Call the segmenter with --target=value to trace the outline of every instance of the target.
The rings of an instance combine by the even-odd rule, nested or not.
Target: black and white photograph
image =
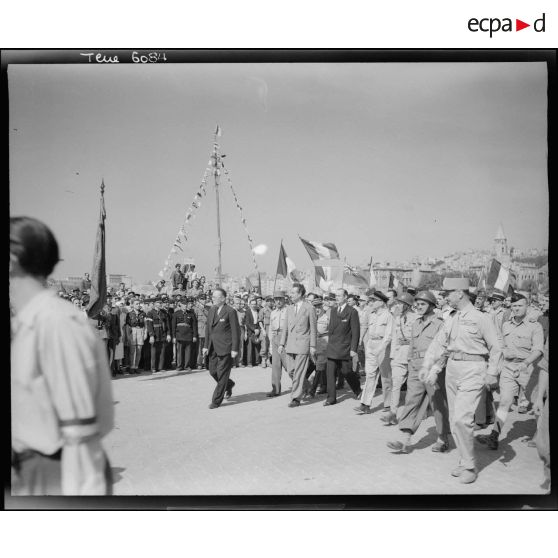
[[[10,300],[11,476],[5,499],[10,508],[26,507],[24,497],[63,496],[256,497],[490,496],[545,497],[551,493],[549,418],[549,93],[556,66],[545,50],[528,57],[517,50],[483,57],[482,53],[401,52],[301,51],[208,52],[157,50],[89,50],[4,51],[9,127]]]

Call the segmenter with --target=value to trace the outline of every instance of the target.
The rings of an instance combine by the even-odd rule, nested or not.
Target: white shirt
[[[339,314],[342,313],[346,305],[346,304],[341,305],[343,306],[338,306],[337,310]]]

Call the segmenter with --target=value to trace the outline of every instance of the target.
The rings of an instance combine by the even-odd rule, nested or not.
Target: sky
[[[308,269],[312,263],[298,238],[335,243],[344,259],[353,264],[374,261],[402,261],[417,256],[441,256],[465,249],[490,249],[499,223],[503,223],[509,245],[521,249],[548,246],[547,117],[547,75],[545,63],[351,63],[107,65],[93,64],[9,65],[8,70],[10,132],[10,214],[36,217],[51,227],[60,244],[62,261],[55,270],[54,276],[80,275],[91,270],[98,217],[100,182],[105,179],[107,271],[131,275],[138,282],[157,279],[207,166],[217,123],[221,128],[220,146],[254,243],[268,245],[267,254],[256,257],[260,271],[275,273],[280,241],[299,269]],[[237,276],[254,272],[247,236],[226,180],[220,188],[223,271]],[[192,224],[184,255],[194,258],[201,272],[212,277],[217,263],[216,193],[211,183]]]

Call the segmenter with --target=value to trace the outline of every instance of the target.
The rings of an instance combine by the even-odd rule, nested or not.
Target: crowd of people
[[[551,468],[548,437],[548,300],[519,293],[477,292],[466,278],[445,278],[441,292],[408,287],[398,290],[368,289],[364,294],[348,293],[343,287],[329,293],[307,292],[301,283],[293,283],[288,293],[282,289],[265,298],[258,292],[227,293],[221,287],[207,284],[192,265],[184,270],[177,263],[168,287],[163,280],[156,285],[157,295],[138,295],[121,284],[109,290],[103,310],[92,319],[86,316],[90,284],[86,275],[81,287],[71,293],[46,290],[46,279],[58,260],[58,248],[52,233],[40,222],[28,218],[11,218],[10,280],[12,315],[12,406],[17,409],[13,420],[13,469],[18,483],[32,493],[53,486],[48,467],[60,461],[60,452],[69,446],[81,448],[67,469],[66,493],[108,493],[107,460],[98,442],[112,428],[112,403],[103,372],[108,361],[113,376],[207,369],[217,383],[209,407],[214,410],[230,399],[235,383],[230,377],[232,368],[258,366],[271,368],[269,398],[282,396],[283,371],[291,380],[288,406],[294,409],[323,394],[325,407],[337,404],[337,394],[347,386],[358,401],[355,412],[362,416],[378,414],[385,425],[399,431],[388,444],[390,450],[404,455],[414,450],[413,437],[429,412],[434,416],[437,439],[430,449],[441,454],[456,445],[459,461],[451,474],[464,484],[476,481],[478,474],[475,443],[487,451],[497,450],[504,426],[515,403],[519,414],[531,410],[539,417],[531,445],[537,446],[548,482]],[[84,468],[97,472],[93,486],[80,477]],[[373,398],[381,388],[381,410],[373,407]],[[48,389],[36,382],[36,375],[44,376]],[[105,347],[106,358],[100,358],[97,347]],[[490,434],[480,435],[475,430],[490,428]]]

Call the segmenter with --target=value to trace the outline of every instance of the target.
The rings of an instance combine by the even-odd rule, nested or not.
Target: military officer
[[[271,392],[267,393],[267,397],[274,397],[280,395],[281,391],[281,383],[282,369],[288,370],[285,353],[279,353],[279,347],[282,333],[285,327],[286,314],[287,310],[285,305],[286,297],[286,292],[282,290],[278,290],[274,294],[275,309],[270,313],[269,338],[271,348],[272,364],[272,388]]]
[[[165,353],[165,341],[170,343],[171,339],[170,331],[167,330],[167,315],[161,311],[161,300],[158,298],[153,299],[154,306],[147,314],[145,319],[147,331],[149,338],[149,342],[151,346],[151,373],[157,373],[164,369]]]
[[[465,278],[445,278],[444,289],[449,291],[448,302],[457,312],[444,323],[426,352],[419,376],[421,380],[434,385],[447,360],[446,377],[446,388],[453,436],[460,456],[458,467],[452,471],[452,475],[459,478],[460,482],[466,484],[474,482],[478,476],[474,448],[474,414],[486,385],[492,387],[497,385],[498,372],[502,359],[502,346],[495,326],[490,316],[475,309],[469,297],[469,280]]]
[[[199,369],[204,369],[206,364],[203,355],[203,348],[205,344],[205,328],[210,305],[208,305],[206,295],[202,293],[199,295],[198,299],[195,303],[194,309],[197,320],[198,328],[197,355],[196,364]]]
[[[126,325],[129,329],[129,347],[130,355],[129,359],[130,367],[130,374],[137,374],[144,342],[144,337],[145,315],[141,308],[140,302],[137,298],[132,301],[132,308],[126,316]]]
[[[445,386],[445,370],[441,371],[436,382],[432,385],[423,383],[418,376],[427,349],[443,323],[443,319],[434,313],[437,302],[436,298],[431,291],[422,291],[415,296],[414,305],[418,315],[416,320],[412,323],[408,351],[408,370],[407,389],[404,407],[399,418],[399,429],[403,435],[402,441],[388,441],[387,446],[402,453],[409,453],[412,435],[416,433],[427,412],[429,403],[433,410],[435,425],[438,436],[437,442],[431,447],[433,452],[444,452],[449,450],[448,438],[450,431],[447,400]]]
[[[359,361],[360,373],[361,377],[365,375],[365,350],[363,340],[368,328],[368,322],[370,314],[369,297],[368,295],[370,291],[367,291],[367,293],[359,297],[359,304],[360,310],[359,314],[360,330],[360,334],[359,347],[357,352]]]
[[[177,366],[176,370],[180,371],[185,369],[190,370],[190,358],[192,349],[198,338],[198,322],[195,314],[192,310],[193,299],[189,298],[179,303],[179,308],[173,313],[172,330],[173,339],[176,344]]]
[[[364,338],[366,382],[362,393],[360,406],[355,409],[361,414],[370,414],[372,401],[376,388],[379,374],[381,375],[384,406],[384,411],[389,411],[391,402],[391,380],[390,349],[393,326],[393,317],[387,306],[388,297],[380,291],[375,291],[370,295],[371,307],[367,330]]]
[[[515,397],[519,395],[519,387],[526,387],[533,370],[533,364],[543,355],[544,341],[544,336],[541,324],[527,319],[527,301],[525,295],[514,293],[511,306],[512,316],[502,324],[503,348],[504,361],[499,381],[500,395],[500,400],[496,415],[496,420],[490,434],[477,436],[477,441],[486,445],[490,449],[494,450],[498,448],[498,439],[501,434],[511,406]]]
[[[168,296],[164,293],[161,297],[161,307],[160,312],[165,321],[165,330],[170,334],[171,330],[172,320],[172,311],[170,307]],[[166,337],[164,343],[164,358],[163,369],[167,370],[171,368],[172,354],[172,337],[168,342]]]
[[[327,389],[326,373],[327,361],[328,332],[329,328],[330,314],[326,312],[323,306],[323,297],[316,295],[312,303],[316,312],[317,320],[317,333],[315,361],[314,363],[315,371],[314,378],[308,392],[309,397],[313,398],[318,393],[325,393]]]
[[[390,355],[391,361],[392,385],[390,411],[381,419],[388,425],[392,425],[397,424],[397,411],[399,404],[401,389],[407,377],[408,371],[408,352],[411,335],[411,331],[413,323],[418,317],[412,310],[414,299],[408,292],[396,296],[396,304],[400,306],[394,318]]]

